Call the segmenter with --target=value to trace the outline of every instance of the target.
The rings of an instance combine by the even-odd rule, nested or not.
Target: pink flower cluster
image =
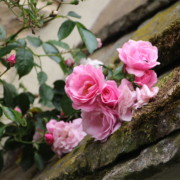
[[[102,71],[102,67],[96,68],[90,64],[77,66],[73,69],[73,73],[69,75],[66,79],[66,83],[65,88],[66,93],[74,103],[72,105],[75,110],[81,109],[83,122],[83,128],[86,133],[92,136],[95,140],[99,140],[102,142],[106,141],[109,136],[120,127],[123,121],[131,121],[133,115],[134,109],[139,108],[148,103],[150,99],[155,97],[159,91],[158,87],[152,87],[157,80],[156,73],[152,70],[148,70],[159,64],[157,61],[158,54],[157,53],[157,48],[153,46],[148,42],[138,41],[136,42],[131,40],[125,44],[122,49],[118,49],[119,53],[119,56],[125,65],[125,70],[130,74],[135,74],[135,83],[142,87],[135,90],[131,82],[123,78],[118,88],[116,81],[112,80],[107,80],[106,82]]]
[[[45,136],[46,142],[50,145],[52,145],[52,149],[60,159],[63,153],[67,153],[73,150],[86,135],[86,134],[83,130],[82,124],[82,120],[83,119],[79,118],[74,120],[72,121],[74,122],[70,123],[62,121],[57,122],[56,120],[50,120],[46,125],[48,132]]]
[[[125,70],[130,74],[134,74],[135,76],[135,83],[141,86],[146,85],[149,87],[152,87],[157,81],[157,76],[154,70],[149,70],[161,63],[157,62],[158,56],[158,49],[149,42],[145,41],[139,41],[129,40],[128,42],[124,44],[122,48],[118,48],[117,50],[119,53],[119,57],[121,60],[125,65]]]

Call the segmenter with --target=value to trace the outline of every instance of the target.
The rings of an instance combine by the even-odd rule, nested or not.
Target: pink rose
[[[55,124],[55,128],[53,134],[54,142],[52,148],[53,152],[54,150],[55,152],[59,158],[61,157],[62,153],[67,153],[73,150],[86,135],[87,134],[83,131],[82,124],[82,119],[80,118],[76,119],[71,123],[69,123],[62,121],[58,122]]]
[[[72,67],[75,63],[75,60],[72,58],[68,58],[65,62],[65,63],[68,67]]]
[[[33,136],[33,143],[35,141],[39,142],[42,141],[40,138],[42,138],[43,136],[41,133],[44,133],[44,130],[43,129],[36,128],[36,130],[34,136]],[[39,140],[40,139],[40,140]],[[38,141],[37,140],[38,140]]]
[[[119,119],[123,121],[131,121],[133,113],[132,110],[132,104],[133,106],[135,99],[136,101],[136,91],[134,91],[134,89],[132,85],[128,80],[124,79],[123,78],[119,87],[120,93],[120,95],[118,99],[118,109],[117,107]]]
[[[46,134],[45,135],[45,139],[48,145],[52,145],[54,141],[53,135],[48,133]]]
[[[96,48],[100,48],[102,45],[101,39],[100,38],[96,38],[98,43],[98,47]]]
[[[102,142],[106,141],[109,136],[114,132],[121,126],[121,122],[119,121],[115,110],[114,111],[111,109],[107,107],[102,106],[101,108],[97,108],[94,110],[90,112],[88,112],[82,111],[82,114],[81,114],[83,121],[83,128],[85,132],[94,138],[95,138],[95,141],[99,140]]]
[[[57,16],[58,15],[58,11],[54,10],[52,10],[52,14],[53,16]]]
[[[22,113],[21,109],[19,107],[15,107],[15,109],[14,110],[20,113]]]
[[[141,86],[146,85],[149,87],[152,87],[157,81],[157,73],[156,75],[155,71],[151,70],[146,70],[148,71],[145,71],[144,75],[141,77],[135,77],[135,79],[134,83],[136,83],[136,84]]]
[[[112,80],[108,80],[110,81],[106,81],[106,83],[105,83],[100,96],[100,99],[104,106],[105,105],[106,105],[110,107],[115,108],[115,106],[116,106],[119,94],[119,90],[118,90],[116,82]]]
[[[7,58],[6,62],[8,63],[9,61],[12,67],[15,63],[15,55],[12,55],[8,58]]]
[[[157,94],[159,90],[159,88],[158,87],[154,87],[150,88],[146,85],[142,85],[144,86],[141,89],[137,88],[136,89],[137,97],[137,101],[133,106],[135,109],[140,108],[144,105],[148,104],[148,103],[150,99],[155,97]]]
[[[158,56],[158,49],[149,42],[145,41],[139,41],[129,40],[128,42],[124,44],[122,48],[118,48],[117,50],[119,53],[119,57],[121,60],[125,65],[126,69],[129,74],[133,74],[138,77],[140,77],[144,75],[145,71],[150,69],[161,63],[157,62]]]
[[[95,108],[96,104],[96,100],[97,96],[101,93],[104,83],[104,76],[102,72],[102,68],[97,69],[91,65],[87,64],[89,65],[84,66],[82,65],[78,66],[73,69],[73,73],[69,75],[66,79],[66,81],[65,90],[70,99],[73,101],[72,105],[74,109],[79,110],[77,109],[81,109],[84,111],[91,111]]]
[[[52,119],[52,120],[49,121],[46,125],[46,127],[49,133],[52,134],[53,134],[55,126],[55,125],[57,122],[57,121]]]

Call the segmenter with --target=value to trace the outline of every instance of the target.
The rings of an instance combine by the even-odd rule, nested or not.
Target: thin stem
[[[42,9],[48,6],[49,5],[46,5],[44,6],[39,9],[38,9],[37,13],[38,12]]]
[[[10,69],[6,69],[0,76],[0,77],[8,71]]]
[[[63,1],[63,0],[59,3],[59,4],[56,10],[58,11]]]

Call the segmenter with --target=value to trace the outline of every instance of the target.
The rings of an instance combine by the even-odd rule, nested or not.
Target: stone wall
[[[104,143],[96,142],[90,137],[86,136],[82,142],[70,153],[59,159],[55,157],[50,161],[42,172],[38,171],[35,166],[32,167],[24,173],[20,167],[12,166],[5,170],[0,176],[11,179],[55,180],[125,180],[179,180],[180,174],[179,168],[180,166],[180,82],[180,69],[179,65],[180,53],[180,2],[161,0],[156,0],[155,3],[163,6],[155,9],[160,11],[149,19],[141,24],[138,29],[130,33],[124,33],[121,38],[117,36],[115,42],[110,42],[105,49],[95,53],[106,63],[112,62],[118,65],[119,63],[116,48],[121,46],[130,39],[139,40],[139,39],[151,41],[153,45],[157,46],[159,50],[159,60],[161,64],[157,70],[158,74],[164,74],[170,67],[171,72],[160,77],[157,85],[160,89],[156,99],[152,100],[148,105],[136,111],[131,122],[125,123],[112,135]],[[128,12],[126,16],[137,11],[138,7],[135,10]],[[147,1],[146,8],[148,8],[147,3],[152,6],[153,1]],[[145,7],[143,3],[141,7]],[[162,11],[162,8],[167,8]],[[139,20],[134,26],[139,23]]]

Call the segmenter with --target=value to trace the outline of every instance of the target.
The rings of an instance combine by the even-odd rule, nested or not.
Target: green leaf
[[[73,51],[72,54],[73,57],[77,63],[80,63],[80,60],[83,58],[87,58],[85,54],[80,51],[78,53],[77,51]],[[78,50],[76,47],[75,50]]]
[[[54,85],[54,93],[61,95],[64,95],[65,91],[64,89],[65,85],[65,82],[62,80],[58,80],[53,83]]]
[[[8,54],[14,49],[20,46],[18,45],[20,44],[12,44],[10,45],[9,45],[0,49],[0,57],[5,56],[7,54]]]
[[[96,50],[98,46],[98,43],[96,38],[93,33],[85,28],[81,23],[77,22],[76,24],[80,35],[88,50],[91,55],[95,49]]]
[[[42,171],[44,168],[44,161],[41,155],[36,152],[34,155],[34,157],[35,163],[38,168],[38,169]]]
[[[47,80],[47,76],[45,72],[42,71],[38,73],[38,78],[39,84],[44,84]]]
[[[56,109],[60,111],[61,109],[61,103],[62,95],[55,94],[53,98],[52,102]]]
[[[3,27],[0,25],[0,39],[5,40],[6,38],[6,33]]]
[[[19,106],[21,110],[23,115],[29,110],[30,106],[30,101],[28,96],[27,93],[23,93],[19,94],[16,98],[15,97],[17,105]]]
[[[52,101],[54,94],[53,89],[49,86],[45,84],[42,84],[39,89],[40,100],[39,102],[44,105],[50,107],[54,106],[53,105],[51,101]]]
[[[50,58],[54,60],[58,63],[60,63],[62,59],[62,58],[59,53],[58,49],[54,46],[48,43],[43,43],[43,45],[42,45],[44,50],[46,54],[56,54],[59,56],[49,56]]]
[[[1,106],[1,107],[3,110],[5,116],[9,119],[15,122],[19,125],[19,122],[22,126],[26,126],[26,122],[24,118],[21,118],[22,114],[16,111],[4,106]]]
[[[4,99],[6,106],[13,108],[15,107],[15,104],[13,99],[18,95],[18,93],[16,89],[13,85],[8,83],[4,81],[2,81],[4,92]]]
[[[65,114],[70,116],[75,110],[72,108],[72,102],[70,98],[65,94],[64,95],[61,101],[61,105],[62,109]]]
[[[65,61],[61,61],[59,64],[64,73],[65,75],[67,71],[67,65],[66,67]]]
[[[42,43],[41,39],[37,38],[38,37],[27,36],[27,39],[29,43],[33,46],[37,48],[38,47],[42,45]]]
[[[54,45],[56,45],[65,49],[69,49],[69,45],[61,41],[51,40],[47,42]]]
[[[1,172],[4,166],[3,152],[3,150],[0,150],[0,172]]]
[[[121,65],[114,71],[113,76],[116,80],[119,80],[124,78],[124,75],[122,71],[123,69],[124,64]]]
[[[68,20],[64,22],[63,22],[59,29],[58,34],[59,41],[66,38],[66,37],[70,35],[70,34],[73,30],[76,24],[75,22]]]
[[[6,127],[1,121],[0,124],[0,140]]]
[[[18,49],[16,56],[16,61],[15,66],[19,75],[19,79],[20,78],[23,76],[27,75],[32,69],[34,64],[33,56],[31,52],[31,51],[28,50],[24,48],[19,48],[21,49]]]
[[[67,16],[76,17],[74,18],[79,18],[80,20],[81,16],[76,13],[72,11],[71,11],[69,12],[68,12]]]
[[[26,46],[26,41],[23,39],[18,39],[17,42],[19,42],[21,46]]]
[[[0,117],[2,117],[3,113],[3,111],[1,107],[0,108]]]
[[[28,97],[31,104],[33,104],[35,99],[35,97],[32,93],[28,92],[26,93]]]
[[[27,143],[23,150],[22,156],[20,164],[21,167],[25,170],[29,169],[34,163],[34,154],[32,145],[27,145]]]

